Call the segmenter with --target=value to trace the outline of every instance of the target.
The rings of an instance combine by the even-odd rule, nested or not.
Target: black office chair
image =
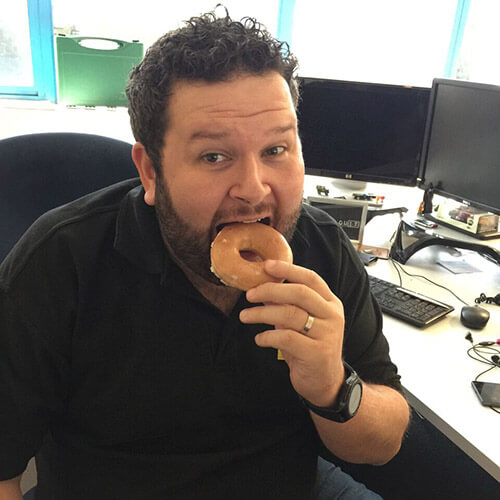
[[[42,133],[17,136],[0,140],[0,263],[30,225],[41,215],[48,210],[73,200],[91,192],[128,178],[138,176],[131,157],[131,143],[97,135],[74,133]]]

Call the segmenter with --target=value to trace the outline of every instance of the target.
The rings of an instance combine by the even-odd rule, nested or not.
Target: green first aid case
[[[57,36],[56,43],[58,78],[58,102],[69,105],[96,106],[127,106],[125,89],[130,71],[142,59],[144,50],[142,43],[95,37]],[[97,40],[111,42],[116,48],[111,49],[91,48],[81,44],[88,40]]]

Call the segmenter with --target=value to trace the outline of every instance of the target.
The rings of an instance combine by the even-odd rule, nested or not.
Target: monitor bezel
[[[310,168],[305,162],[305,174],[319,176],[327,178],[354,181],[368,182],[413,187],[418,185],[420,170],[422,149],[421,148],[414,172],[411,178],[407,178],[390,176],[359,173],[347,173],[340,170]],[[414,91],[427,94],[427,98],[430,103],[431,87],[425,87],[406,85],[402,85],[374,82],[366,82],[343,80],[316,77],[298,76],[299,88],[299,101],[298,108],[300,108],[300,103],[302,92],[302,85],[311,82],[325,82],[333,85],[344,86],[354,86],[368,89],[381,88],[399,91]],[[424,123],[422,141],[424,141],[426,125],[425,120]],[[298,116],[299,120],[299,131],[300,129],[300,116]],[[429,114],[427,110],[426,116]]]
[[[431,187],[425,176],[431,136],[433,119],[438,91],[441,85],[447,85],[500,92],[500,86],[484,83],[442,78],[435,78],[432,85],[425,130],[423,146],[421,157],[420,169],[418,187],[421,189],[426,190]],[[495,207],[476,200],[451,193],[443,189],[433,185],[432,188],[433,193],[459,202],[463,204],[481,209],[494,214],[500,214],[500,207]]]

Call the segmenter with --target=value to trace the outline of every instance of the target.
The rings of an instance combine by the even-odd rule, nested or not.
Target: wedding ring
[[[301,331],[302,333],[306,334],[309,332],[313,325],[314,321],[315,318],[312,316],[308,314],[307,320],[306,321]]]

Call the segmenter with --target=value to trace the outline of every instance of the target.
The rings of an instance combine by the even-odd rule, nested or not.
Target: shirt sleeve
[[[23,263],[21,272],[12,272],[13,261],[9,256],[0,269],[0,480],[10,479],[24,472],[28,462],[40,448],[45,434],[63,410],[66,396],[70,363],[67,348],[60,335],[62,323],[66,323],[68,295],[62,292],[64,288],[60,274],[52,272],[53,266],[37,257]],[[59,297],[58,302],[53,297]]]
[[[403,392],[397,368],[390,358],[388,342],[383,334],[383,317],[379,306],[370,290],[368,276],[363,265],[359,260],[352,245],[342,233],[343,245],[343,256],[338,278],[340,298],[343,302],[346,317],[344,336],[344,358],[356,370],[364,381],[389,386],[399,391]]]

